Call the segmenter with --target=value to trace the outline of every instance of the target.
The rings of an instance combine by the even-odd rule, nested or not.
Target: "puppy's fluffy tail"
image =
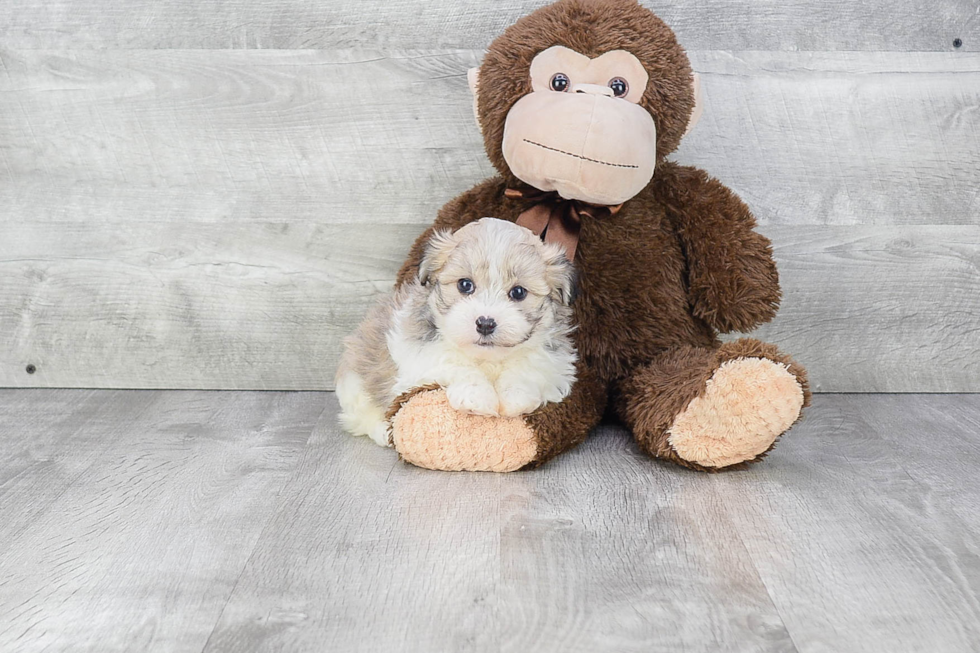
[[[362,379],[355,372],[345,371],[342,366],[336,382],[336,392],[341,406],[340,421],[344,429],[354,435],[366,435],[379,445],[388,447],[389,441],[389,426],[385,418],[384,412],[366,391]]]
[[[336,376],[336,391],[342,409],[340,420],[343,427],[353,435],[365,435],[381,446],[389,446],[389,428],[385,415],[396,368],[389,353],[386,334],[390,327],[396,298],[390,295],[381,299],[368,313],[356,331],[345,339],[343,352]]]

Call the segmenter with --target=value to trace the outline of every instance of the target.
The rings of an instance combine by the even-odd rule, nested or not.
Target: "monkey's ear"
[[[432,276],[438,272],[446,263],[457,242],[450,230],[441,230],[434,233],[425,247],[424,254],[419,266],[419,279],[422,285],[427,285]]]
[[[701,85],[700,76],[695,72],[692,73],[693,79],[695,105],[688,123],[684,136],[691,132],[700,119],[703,112],[704,104],[703,93]]]
[[[555,243],[544,243],[544,255],[546,266],[546,273],[549,286],[552,290],[551,295],[553,299],[566,306],[571,305],[576,294],[577,278],[576,270],[567,258],[564,247]]]
[[[478,108],[479,86],[479,76],[480,72],[478,67],[468,69],[467,75],[468,83],[472,95],[473,103],[473,108],[474,118],[479,129],[482,135],[482,126],[480,122]]]

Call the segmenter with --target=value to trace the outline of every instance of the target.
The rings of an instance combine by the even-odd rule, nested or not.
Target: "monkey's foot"
[[[451,407],[443,389],[421,388],[398,399],[390,414],[393,446],[406,461],[420,467],[446,471],[484,471],[505,472],[517,470],[534,460],[537,450],[537,441],[534,433],[521,417],[489,417],[458,412]]]
[[[669,444],[680,458],[704,468],[721,468],[756,459],[771,448],[776,440],[799,418],[805,399],[803,386],[787,365],[764,358],[745,357],[726,361],[719,366],[707,381],[703,393],[692,400],[674,420],[667,432]]]

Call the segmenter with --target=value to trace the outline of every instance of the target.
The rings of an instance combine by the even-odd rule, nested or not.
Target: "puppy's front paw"
[[[451,407],[458,411],[479,415],[492,416],[498,416],[498,399],[497,394],[493,387],[487,383],[457,383],[449,385],[446,389],[447,398]]]
[[[516,385],[505,385],[498,387],[497,392],[500,403],[499,410],[501,415],[508,417],[514,417],[534,412],[544,401],[538,388],[514,384]]]

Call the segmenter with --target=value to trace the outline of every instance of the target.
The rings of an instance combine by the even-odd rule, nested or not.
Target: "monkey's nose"
[[[476,329],[480,334],[485,336],[493,333],[497,325],[495,321],[492,317],[481,316],[476,319]]]
[[[614,97],[614,93],[611,87],[593,84],[579,83],[581,84],[574,84],[570,89],[571,92],[576,93],[586,93],[594,95],[606,95],[604,96]]]

